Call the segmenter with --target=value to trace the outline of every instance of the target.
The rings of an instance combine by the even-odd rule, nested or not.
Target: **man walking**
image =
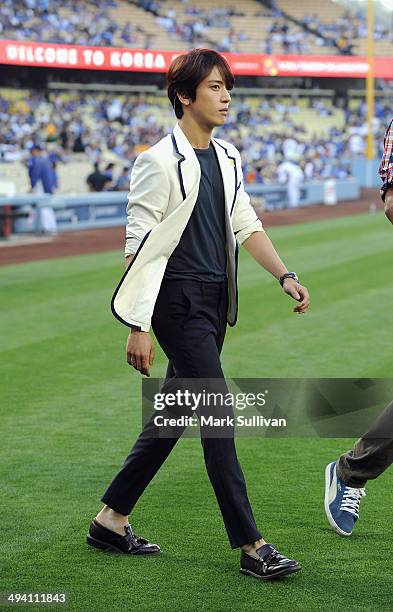
[[[342,455],[339,460],[329,463],[325,470],[325,512],[330,525],[339,535],[350,536],[359,517],[359,510],[361,499],[366,495],[365,486],[368,480],[376,478],[386,470],[393,462],[393,402],[391,402],[373,425],[356,443],[353,449]],[[386,131],[384,142],[384,152],[379,171],[383,184],[380,191],[386,216],[393,225],[393,120]]]
[[[154,349],[149,330],[151,325],[158,341],[169,360],[167,374],[162,393],[179,388],[181,379],[214,381],[222,391],[226,388],[220,359],[227,323],[234,326],[237,316],[237,263],[238,243],[243,244],[257,262],[277,278],[285,292],[299,302],[294,312],[305,313],[309,305],[308,291],[298,281],[296,274],[287,270],[274,249],[251,205],[243,185],[240,155],[235,147],[226,141],[212,137],[213,128],[224,124],[228,112],[234,79],[226,60],[217,52],[207,49],[197,49],[175,58],[168,71],[168,95],[178,120],[173,132],[137,158],[133,169],[127,210],[126,251],[127,269],[112,299],[112,311],[118,319],[131,328],[126,350],[128,363],[147,377],[154,358]],[[277,578],[300,570],[299,563],[284,556],[264,540],[256,525],[248,498],[245,481],[236,453],[232,427],[227,427],[223,435],[208,435],[201,429],[201,439],[207,471],[221,511],[231,548],[241,548],[241,571],[261,579]],[[175,445],[184,428],[178,427],[176,436],[163,437],[153,417],[143,429],[121,469],[101,498],[105,505],[90,526],[87,543],[98,548],[113,549],[128,554],[148,554],[160,552],[160,547],[134,535],[128,517],[139,498]],[[232,407],[220,406],[220,414],[232,415]]]

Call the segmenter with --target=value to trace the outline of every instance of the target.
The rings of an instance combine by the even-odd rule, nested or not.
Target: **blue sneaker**
[[[326,466],[325,475],[325,513],[330,524],[337,533],[344,536],[350,536],[352,532],[359,515],[359,506],[362,497],[366,495],[364,488],[353,488],[346,485],[337,473],[337,465],[335,461]]]

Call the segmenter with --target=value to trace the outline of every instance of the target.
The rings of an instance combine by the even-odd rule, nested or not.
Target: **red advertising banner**
[[[98,70],[141,72],[166,72],[171,62],[180,52],[170,51],[101,47],[96,47],[0,40],[0,64]],[[327,56],[243,54],[224,53],[235,75],[294,76],[365,78],[368,70],[368,63],[366,57],[356,56]],[[393,79],[393,57],[375,57],[374,62],[374,77]]]
[[[35,43],[15,41],[0,40],[0,64],[10,64],[15,65],[98,70],[153,72],[166,72],[172,60],[180,52],[146,50],[106,47],[94,47],[45,43]]]

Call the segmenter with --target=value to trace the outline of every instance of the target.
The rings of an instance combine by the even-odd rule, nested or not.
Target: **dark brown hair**
[[[167,73],[167,85],[168,97],[174,109],[177,118],[180,119],[183,115],[183,107],[177,96],[178,93],[188,96],[193,102],[196,98],[196,89],[201,82],[210,74],[214,67],[218,68],[227,89],[230,90],[234,87],[234,76],[226,59],[220,54],[214,50],[202,48],[198,48],[177,57],[172,61]]]

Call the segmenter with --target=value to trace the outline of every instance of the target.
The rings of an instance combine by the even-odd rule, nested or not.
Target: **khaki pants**
[[[391,402],[380,416],[372,425],[368,431],[357,441],[353,449],[342,455],[338,462],[337,471],[340,478],[350,487],[360,488],[364,486],[368,480],[377,478],[382,473],[393,463],[393,402]]]

